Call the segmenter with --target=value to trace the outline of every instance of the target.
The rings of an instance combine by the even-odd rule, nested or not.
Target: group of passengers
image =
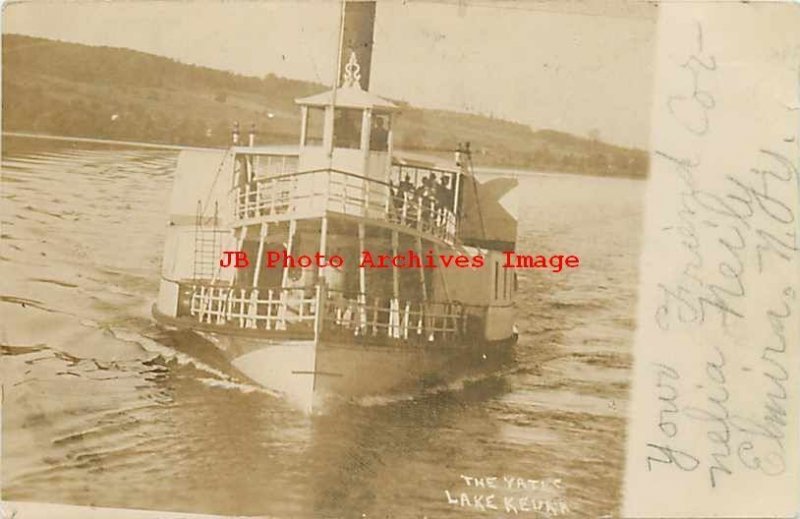
[[[407,172],[396,186],[390,182],[395,217],[407,224],[415,224],[420,215],[424,225],[443,225],[447,220],[447,216],[453,213],[454,209],[455,195],[449,175],[442,173],[438,180],[432,171],[415,184]]]

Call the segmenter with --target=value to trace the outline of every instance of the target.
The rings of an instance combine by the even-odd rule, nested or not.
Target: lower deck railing
[[[256,288],[242,288],[206,285],[192,285],[188,312],[200,322],[235,326],[243,329],[286,330],[288,325],[306,324],[312,326],[316,318],[319,299],[315,294],[307,296],[303,290],[283,289],[260,290]]]
[[[191,284],[181,291],[186,299],[181,306],[187,308],[189,316],[202,323],[243,330],[274,332],[297,332],[301,334],[329,337],[407,341],[454,341],[467,334],[467,318],[464,305],[454,302],[413,301],[389,297],[372,297],[362,294],[355,295],[326,290],[319,284],[314,289],[296,288],[248,288],[203,284]]]
[[[454,340],[464,334],[466,322],[463,305],[457,303],[404,301],[394,298],[369,298],[362,296],[348,299],[339,293],[325,301],[323,330],[363,337],[381,337],[406,340],[419,339],[431,341],[436,340]]]

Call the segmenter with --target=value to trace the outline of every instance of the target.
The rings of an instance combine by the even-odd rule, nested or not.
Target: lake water
[[[149,310],[156,296],[168,202],[177,152],[5,138],[3,145],[0,335],[4,395],[2,433],[3,499],[240,515],[293,517],[484,517],[488,514],[448,503],[445,489],[455,495],[467,489],[460,475],[562,480],[561,496],[574,517],[616,516],[620,507],[628,385],[630,372],[644,182],[632,180],[535,173],[521,179],[519,252],[531,254],[576,254],[582,267],[569,273],[532,272],[521,275],[517,306],[520,335],[513,366],[507,371],[468,386],[415,399],[352,405],[327,416],[303,416],[282,401],[235,377],[214,350],[191,334],[162,331],[152,321]]]

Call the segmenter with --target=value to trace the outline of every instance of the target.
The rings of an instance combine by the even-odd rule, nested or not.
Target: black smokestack
[[[369,89],[374,30],[376,1],[345,1],[344,21],[341,46],[341,67],[339,71],[339,80],[344,77],[345,68],[350,58],[351,52],[355,52],[357,61],[360,67],[360,85],[365,90]]]

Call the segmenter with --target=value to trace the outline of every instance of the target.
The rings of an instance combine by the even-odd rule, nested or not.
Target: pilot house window
[[[323,143],[324,121],[325,115],[324,108],[316,107],[307,107],[306,132],[304,145],[309,146],[321,146]]]
[[[361,142],[362,110],[354,109],[339,108],[335,110],[334,127],[334,147],[343,148],[359,149]]]

